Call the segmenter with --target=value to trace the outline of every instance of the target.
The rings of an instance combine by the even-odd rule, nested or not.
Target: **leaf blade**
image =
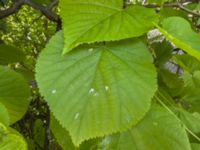
[[[0,102],[7,108],[10,118],[10,122],[11,124],[19,120],[25,113],[28,107],[29,103],[28,99],[30,95],[29,87],[27,83],[23,77],[19,74],[6,67],[2,66],[0,66]]]
[[[63,53],[64,54],[68,52],[79,45],[83,43],[90,43],[104,41],[108,41],[119,40],[127,38],[140,36],[149,30],[150,28],[154,26],[153,21],[155,24],[158,20],[157,16],[153,10],[147,9],[143,7],[137,6],[132,6],[126,9],[122,9],[123,5],[123,1],[121,0],[114,1],[114,0],[110,1],[98,0],[90,0],[86,2],[80,1],[82,0],[77,0],[72,2],[69,0],[64,0],[60,2],[61,11],[61,15],[63,22],[65,42],[65,47]]]
[[[150,107],[150,101],[157,87],[156,84],[156,74],[154,66],[152,64],[152,59],[145,46],[141,42],[132,40],[131,41],[122,41],[122,43],[112,43],[105,45],[95,45],[97,46],[86,45],[71,52],[65,56],[61,56],[63,45],[63,37],[61,32],[55,36],[47,47],[40,56],[36,68],[36,78],[41,92],[45,97],[51,109],[55,116],[65,128],[69,131],[73,141],[77,146],[84,140],[115,132],[124,130],[135,124],[143,117]],[[143,88],[149,92],[145,96],[143,93]]]
[[[166,19],[164,19],[163,24],[163,28],[159,27],[158,27],[159,29],[166,37],[167,38],[177,46],[185,51],[192,56],[193,56],[199,60],[200,60],[200,45],[199,47],[200,39],[200,35],[196,33],[191,29],[191,25],[184,19],[180,17],[170,17]],[[180,27],[181,25],[181,29]]]
[[[147,150],[151,149],[154,150],[161,150],[159,149],[166,150],[170,149],[173,150],[180,150],[184,149],[187,150],[191,150],[190,145],[185,129],[181,125],[179,121],[166,110],[157,105],[154,104],[149,112],[141,122],[131,129],[125,132],[116,134],[112,136],[107,137],[99,144],[100,150],[101,148],[110,149],[115,149],[122,150],[127,149],[136,150],[140,149],[141,150]],[[174,129],[176,129],[176,132],[174,132]]]

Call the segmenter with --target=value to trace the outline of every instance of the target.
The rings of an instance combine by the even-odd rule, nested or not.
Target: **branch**
[[[9,16],[10,15],[11,15],[18,12],[21,7],[24,3],[24,0],[17,0],[19,1],[15,1],[11,7],[5,10],[0,11],[0,19],[2,19]]]
[[[53,7],[54,7],[58,4],[58,0],[52,0],[52,3],[51,3],[47,6],[46,7],[40,4],[32,2],[31,0],[16,0],[11,7],[5,10],[0,11],[0,19],[2,19],[8,16],[18,12],[23,5],[27,5],[37,10],[38,10],[45,16],[50,20],[56,22],[60,24],[61,21],[59,16],[54,12],[52,11]]]
[[[189,9],[188,9],[182,5],[183,4],[178,3],[178,7],[182,10],[195,16],[196,16],[200,17],[200,13],[195,12]]]
[[[154,8],[167,7],[171,7],[178,8],[186,12],[195,16],[196,16],[200,17],[200,13],[195,12],[185,7],[184,6],[190,3],[195,3],[197,2],[187,1],[183,3],[164,3],[162,6],[154,4],[150,4],[142,5],[148,8]]]
[[[56,0],[55,0],[50,4],[46,7],[42,5],[35,3],[30,0],[24,0],[24,4],[26,4],[35,9],[38,10],[50,20],[56,22],[58,22],[59,18],[59,16],[55,13],[52,11],[53,5],[54,7],[56,3],[57,4],[58,1]]]

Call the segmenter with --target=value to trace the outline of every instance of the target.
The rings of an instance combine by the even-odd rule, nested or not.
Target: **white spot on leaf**
[[[89,95],[90,94],[94,96],[99,96],[99,93],[93,88],[92,87],[89,91]]]
[[[157,122],[153,122],[153,125],[156,126],[159,124]]]
[[[53,91],[52,89],[52,94],[54,94],[58,91],[55,89]]]
[[[88,49],[88,52],[93,52],[93,50],[95,49],[92,48]]]
[[[95,91],[94,96],[99,96],[99,94],[100,93],[96,92]]]
[[[91,94],[95,92],[95,90],[96,89],[92,88],[89,90],[89,94]]]
[[[81,113],[76,113],[74,117],[75,120],[79,118],[80,114]]]
[[[104,138],[101,143],[102,149],[107,149],[107,147],[112,140],[110,136],[108,136]]]
[[[108,91],[110,90],[109,86],[105,86],[105,90]]]

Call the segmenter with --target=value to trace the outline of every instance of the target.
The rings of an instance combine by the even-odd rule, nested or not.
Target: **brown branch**
[[[11,15],[18,12],[21,7],[24,3],[24,0],[19,0],[15,1],[11,7],[5,10],[0,11],[0,19],[2,19],[9,16],[10,15]]]
[[[59,16],[54,12],[52,11],[53,7],[54,7],[58,4],[58,0],[52,0],[52,4],[51,2],[48,6],[44,6],[40,4],[36,3],[32,2],[34,1],[28,0],[16,0],[11,7],[5,10],[0,11],[0,19],[2,19],[9,16],[10,15],[11,15],[18,12],[23,5],[27,5],[37,10],[38,10],[45,16],[50,20],[56,22],[60,24],[61,21]]]
[[[56,1],[53,1],[50,5],[46,7],[42,5],[35,3],[30,0],[24,0],[24,4],[26,4],[35,9],[38,10],[50,20],[56,22],[58,22],[59,18],[59,16],[55,13],[52,11],[52,7],[56,4],[53,3]]]

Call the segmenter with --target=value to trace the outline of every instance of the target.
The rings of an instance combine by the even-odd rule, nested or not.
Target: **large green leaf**
[[[86,45],[76,49],[65,56],[61,56],[64,44],[63,43],[62,31],[56,35],[50,42],[40,56],[36,68],[36,77],[41,93],[47,101],[51,110],[64,127],[69,130],[71,136],[74,143],[78,145],[83,141],[87,139],[124,130],[137,123],[141,120],[150,107],[151,99],[156,89],[156,72],[152,63],[152,59],[147,49],[143,43],[132,39],[123,41],[116,43],[109,43],[106,45]],[[143,91],[147,91],[145,95]]]
[[[11,130],[7,128],[1,123],[0,124],[0,150],[28,150],[27,145],[25,141],[21,135],[14,130],[13,129]]]
[[[194,32],[191,28],[191,26],[189,22],[182,18],[178,17],[169,17],[163,21],[163,28],[160,28],[159,26],[160,31],[172,42],[178,47],[182,49],[188,53],[189,54],[195,57],[200,60],[200,35]]]
[[[114,134],[113,136],[109,136],[104,139],[100,144],[100,149],[117,150],[191,150],[188,138],[184,128],[177,119],[166,110],[162,108],[159,106],[153,106],[152,109],[141,122],[131,129],[123,133]]]
[[[15,48],[15,47],[4,44],[0,44],[0,64],[4,64],[3,65],[11,63],[19,62],[24,60],[25,58],[25,57],[24,53],[17,48]]]
[[[10,118],[10,122],[11,124],[15,122],[21,118],[23,116],[27,109],[29,102],[28,100],[30,93],[28,85],[23,77],[19,74],[13,71],[6,67],[0,66],[0,102],[7,108]]]
[[[64,33],[65,41],[65,45],[63,53],[65,53],[69,51],[75,47],[83,43],[88,43],[102,41],[118,40],[126,38],[135,37],[142,35],[146,32],[153,26],[153,21],[155,24],[158,20],[157,16],[154,10],[138,6],[132,6],[126,9],[123,9],[123,0],[89,0],[85,1],[81,0],[61,0],[60,3],[61,11],[61,15],[63,22]]]

